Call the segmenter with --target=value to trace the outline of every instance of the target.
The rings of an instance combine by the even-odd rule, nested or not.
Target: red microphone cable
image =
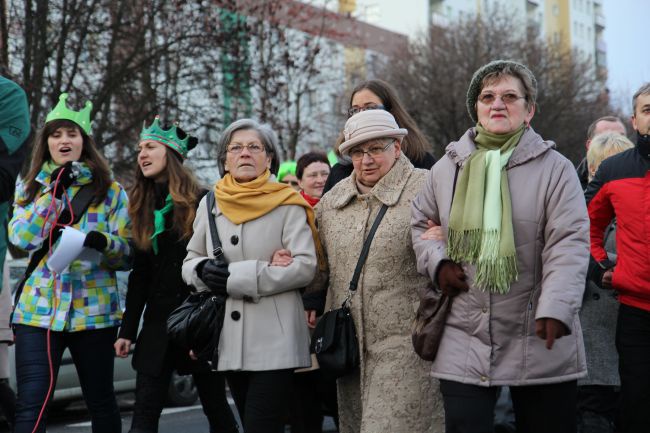
[[[50,319],[50,324],[47,330],[46,338],[47,344],[47,352],[49,372],[50,377],[48,390],[38,416],[32,433],[36,433],[41,421],[49,400],[52,394],[54,386],[54,374],[51,347],[51,330],[55,319],[58,306],[58,297],[55,295],[58,287],[58,276],[56,272],[52,271],[52,278],[54,279],[53,290],[53,313]],[[51,224],[49,232],[49,247],[51,252],[52,246],[52,238],[55,231],[59,227],[63,228],[71,225],[74,220],[74,213],[72,208],[71,201],[65,189],[63,191],[63,195],[67,204],[70,214],[70,220],[65,223],[59,223],[59,218],[61,214],[59,210],[56,206],[56,202],[54,198],[57,190],[60,186],[59,181],[63,172],[62,170],[56,178],[54,186],[52,190],[52,201],[48,209],[41,232],[41,236],[43,236],[45,225],[54,209],[55,215],[54,222]]]

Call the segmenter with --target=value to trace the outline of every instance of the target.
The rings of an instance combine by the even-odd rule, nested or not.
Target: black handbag
[[[216,366],[218,359],[218,345],[224,319],[226,296],[215,295],[209,290],[190,294],[179,307],[174,310],[167,319],[167,333],[171,342],[186,350],[192,350],[199,360],[210,361]],[[206,205],[213,247],[214,259],[224,261],[222,248],[215,221],[211,211],[214,206],[214,192],[207,192]]]
[[[350,309],[350,303],[353,295],[357,288],[361,271],[365,263],[373,237],[388,207],[382,204],[369,233],[365,241],[351,281],[349,285],[348,294],[340,308],[330,310],[321,317],[313,332],[310,350],[316,355],[321,371],[328,376],[336,378],[346,375],[354,371],[360,365],[359,344],[353,319]]]

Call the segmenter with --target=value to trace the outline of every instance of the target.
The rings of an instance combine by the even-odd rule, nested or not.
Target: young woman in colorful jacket
[[[66,107],[67,94],[62,94],[59,103],[49,115],[34,144],[31,167],[25,178],[18,181],[15,194],[13,217],[9,224],[9,241],[23,250],[34,252],[47,245],[49,250],[26,280],[17,302],[13,316],[16,344],[17,408],[15,429],[17,433],[44,432],[46,428],[44,409],[53,392],[63,352],[68,347],[75,364],[86,403],[91,416],[93,432],[121,432],[121,422],[113,388],[113,346],[122,314],[116,280],[116,271],[130,269],[129,224],[126,192],[112,177],[108,164],[98,151],[91,135],[90,112],[93,106],[89,101],[79,113]],[[96,260],[74,259],[62,272],[56,273],[45,263],[59,243],[49,244],[55,233],[70,223],[85,235],[84,248],[95,251]],[[87,210],[73,223],[74,216],[64,214],[82,187],[91,188],[93,195]]]

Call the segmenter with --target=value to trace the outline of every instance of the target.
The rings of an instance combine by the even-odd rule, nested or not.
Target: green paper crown
[[[184,139],[179,138],[177,134],[177,124],[174,124],[170,129],[164,130],[160,125],[160,116],[157,115],[151,125],[147,128],[145,123],[143,121],[143,128],[140,135],[140,141],[150,140],[158,142],[167,146],[178,153],[184,158],[186,158],[188,151],[188,145],[190,136],[186,135]]]
[[[68,97],[68,93],[62,93],[59,98],[59,102],[50,113],[46,116],[46,123],[55,120],[63,119],[72,121],[80,127],[87,135],[91,135],[92,129],[92,125],[90,117],[93,106],[92,102],[87,101],[83,109],[79,111],[70,110],[67,106],[66,101]]]

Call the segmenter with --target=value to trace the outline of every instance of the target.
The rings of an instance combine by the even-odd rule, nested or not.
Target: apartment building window
[[[556,2],[554,5],[553,3],[552,11],[554,16],[558,16],[559,14],[559,7]]]

